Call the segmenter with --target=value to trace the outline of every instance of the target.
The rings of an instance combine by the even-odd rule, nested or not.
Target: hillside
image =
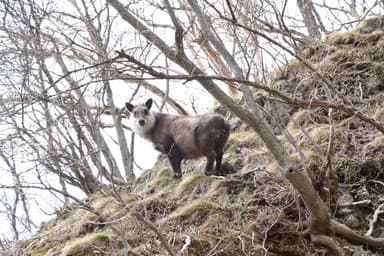
[[[145,171],[134,183],[123,187],[105,187],[90,198],[61,210],[56,218],[44,224],[30,239],[16,242],[10,252],[4,252],[4,255],[123,255],[129,250],[134,255],[266,255],[324,255],[326,251],[312,245],[304,234],[306,214],[305,208],[296,191],[279,174],[278,166],[258,136],[243,123],[220,107],[215,110],[228,116],[233,128],[223,157],[229,174],[225,177],[205,176],[202,171],[205,160],[185,162],[183,166],[184,175],[181,181],[174,181],[167,160],[161,157],[153,169]],[[364,235],[372,227],[372,236],[384,237],[384,222],[379,219],[371,226],[370,222],[375,212],[379,215],[384,202],[384,135],[370,124],[344,111],[334,110],[332,114],[333,129],[331,129],[328,109],[284,105],[262,92],[254,91],[266,111],[266,117],[293,158],[298,161],[304,156],[314,184],[322,197],[332,209],[332,216]],[[384,126],[384,18],[373,18],[366,21],[350,32],[329,34],[323,41],[311,43],[300,49],[304,56],[345,95],[351,99],[353,105]],[[322,82],[301,62],[295,60],[271,74],[269,85],[294,99],[317,100],[329,100],[329,93]],[[367,247],[336,237],[339,243],[349,255],[383,255],[384,251]],[[334,172],[328,175],[329,165]],[[302,153],[301,157],[295,148],[299,148]],[[288,135],[281,132],[285,127]]]

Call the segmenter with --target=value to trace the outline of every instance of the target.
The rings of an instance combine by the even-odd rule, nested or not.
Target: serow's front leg
[[[179,149],[178,149],[176,145],[173,145],[173,146],[168,154],[168,158],[172,167],[174,173],[174,177],[175,179],[179,179],[182,177],[181,166],[182,156]]]

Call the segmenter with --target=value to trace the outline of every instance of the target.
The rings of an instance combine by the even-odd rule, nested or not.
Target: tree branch
[[[142,222],[149,228],[156,233],[156,234],[160,240],[162,245],[164,246],[168,253],[172,256],[176,256],[176,254],[173,249],[168,243],[166,238],[165,238],[161,232],[154,224],[147,220],[137,212],[131,212],[131,215],[135,217]]]
[[[339,222],[333,219],[332,221],[331,219],[331,225],[332,229],[335,233],[344,237],[352,241],[367,245],[373,247],[384,247],[384,238],[375,238],[370,236],[366,236],[360,235],[355,232],[349,228],[349,227],[344,224],[339,223]]]
[[[372,219],[369,224],[369,228],[365,235],[366,236],[371,236],[374,230],[374,227],[377,221],[380,214],[384,213],[383,207],[384,209],[384,203],[383,203],[379,205],[374,212]]]
[[[257,82],[253,82],[248,80],[230,77],[210,75],[201,74],[193,75],[167,75],[164,73],[155,70],[151,67],[144,64],[138,61],[131,56],[123,52],[118,52],[120,58],[125,58],[129,61],[136,64],[141,68],[145,70],[150,74],[158,79],[165,79],[188,80],[213,80],[229,82],[233,84],[241,84],[253,87],[253,88],[260,89],[279,99],[283,102],[295,107],[300,107],[304,108],[309,107],[318,107],[326,109],[329,108],[341,111],[350,115],[356,117],[365,122],[369,123],[384,134],[384,125],[378,122],[373,118],[367,115],[360,111],[355,107],[351,105],[341,104],[329,101],[325,101],[315,100],[307,101],[293,98],[286,95],[267,86],[261,84]],[[148,80],[148,78],[144,78]]]

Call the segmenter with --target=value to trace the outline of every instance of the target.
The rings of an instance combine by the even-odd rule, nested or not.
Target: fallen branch
[[[333,230],[335,234],[342,236],[348,239],[348,240],[356,242],[367,245],[371,247],[384,247],[384,238],[375,238],[371,236],[368,236],[360,235],[355,232],[347,226],[333,219],[331,221],[331,227]]]
[[[111,225],[112,230],[113,230],[119,235],[122,240],[124,247],[123,255],[126,256],[130,255],[135,256],[142,256],[141,254],[134,252],[128,242],[128,240],[126,234],[121,230],[112,226]]]
[[[342,249],[336,244],[335,240],[325,235],[311,235],[311,241],[316,244],[326,247],[329,252],[332,255],[339,256],[343,256],[344,254]]]
[[[188,234],[187,236],[186,234],[184,244],[180,251],[180,253],[182,253],[188,248],[191,243],[191,238]]]
[[[172,256],[176,256],[176,254],[173,250],[173,249],[168,243],[166,239],[160,231],[154,224],[147,220],[137,212],[131,212],[131,215],[135,217],[140,221],[142,222],[149,228],[156,233],[161,243],[165,248],[170,255]]]
[[[356,206],[365,206],[371,203],[371,200],[366,199],[368,200],[364,200],[353,202],[349,202],[343,203],[338,205],[338,208],[348,208]]]
[[[383,213],[384,213],[384,210],[381,208],[384,208],[384,203],[380,204],[382,205],[379,205],[375,211],[372,219],[369,224],[369,229],[366,233],[365,236],[371,236],[374,230],[374,226],[375,224],[378,220],[379,215]]]

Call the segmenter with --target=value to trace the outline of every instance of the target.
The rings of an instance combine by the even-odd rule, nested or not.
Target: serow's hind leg
[[[222,162],[223,152],[218,152],[216,158],[216,165],[215,169],[216,175],[219,175],[217,176],[221,175],[221,166]]]
[[[212,154],[207,155],[207,162],[205,170],[205,174],[208,175],[210,175],[213,167],[213,163],[214,163],[216,157],[216,153],[214,152],[210,153]]]

